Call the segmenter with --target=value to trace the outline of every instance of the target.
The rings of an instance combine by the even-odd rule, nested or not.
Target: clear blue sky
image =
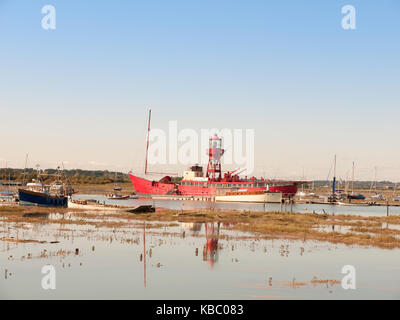
[[[140,170],[143,166],[146,119],[148,106],[153,110],[153,127],[167,128],[168,120],[177,120],[179,128],[254,128],[256,137],[256,170],[272,177],[301,178],[303,167],[307,178],[326,178],[335,152],[338,156],[338,174],[345,178],[355,159],[359,179],[372,179],[374,166],[378,166],[378,179],[400,180],[399,122],[400,106],[400,2],[396,0],[373,1],[369,0],[239,1],[235,0],[193,1],[80,1],[74,0],[52,1],[14,1],[0,0],[0,162],[0,166],[23,167],[25,153],[29,153],[31,167],[38,162],[44,167],[54,167],[63,160],[68,168],[77,167],[99,169]],[[56,7],[56,30],[46,31],[41,28],[41,8],[48,3]],[[348,4],[356,7],[356,30],[343,30],[341,26],[341,7]]]

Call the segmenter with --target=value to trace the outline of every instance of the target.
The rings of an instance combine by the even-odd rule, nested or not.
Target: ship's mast
[[[334,172],[333,177],[332,192],[334,196],[336,189],[336,155],[335,153],[334,160]]]
[[[149,109],[148,124],[147,132],[146,145],[145,165],[144,169],[144,173],[145,175],[150,174],[156,174],[161,175],[166,174],[173,175],[177,175],[177,173],[159,172],[149,172],[148,169],[148,158],[149,140],[150,132],[151,114],[151,109]]]
[[[9,188],[9,180],[7,183],[7,175],[8,163],[6,159],[5,164],[5,168],[4,181],[7,185],[6,189],[8,192]]]
[[[352,194],[354,194],[354,162],[353,160],[352,167]]]
[[[375,165],[374,170],[374,179],[371,183],[370,192],[371,194],[372,190],[374,187],[375,185],[375,194],[377,190],[376,191],[377,187],[377,168]]]
[[[40,183],[41,182],[40,167],[40,165],[38,164],[36,164],[37,175],[37,179]]]
[[[26,154],[25,163],[23,175],[23,178],[22,185],[25,185],[25,178],[27,166],[28,157],[28,153]]]
[[[144,171],[145,175],[147,175],[147,163],[148,155],[149,141],[150,129],[151,113],[151,109],[149,109],[148,126],[147,133],[146,150],[145,166],[145,170]]]

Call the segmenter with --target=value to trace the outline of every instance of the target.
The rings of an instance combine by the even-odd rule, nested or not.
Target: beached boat
[[[115,193],[109,193],[111,194],[106,194],[106,197],[111,200],[123,200],[128,199],[132,196],[128,195],[124,195]],[[121,187],[116,184],[117,180],[117,172],[115,172],[115,182],[113,190],[116,191],[121,191],[122,189]]]
[[[223,195],[215,195],[215,201],[224,202],[243,202],[264,203],[282,203],[282,192],[262,191],[257,191],[239,190],[237,191],[227,192]]]
[[[107,198],[111,200],[122,200],[129,199],[130,197],[129,195],[125,195],[115,194],[111,193],[111,194],[106,195]]]
[[[62,176],[59,172],[55,175],[55,179],[50,185],[46,185],[42,182],[41,175],[42,175],[38,166],[37,173],[37,179],[33,179],[31,183],[27,183],[26,188],[19,188],[18,191],[19,201],[20,205],[35,205],[40,206],[63,207],[67,207],[68,203],[67,197],[73,193],[73,189],[71,187],[68,182],[64,182],[61,180]]]
[[[102,203],[97,200],[88,199],[86,200],[81,199],[73,200],[69,198],[68,201],[68,208],[79,209],[83,209],[93,211],[120,211],[134,213],[155,212],[154,206],[150,205],[142,205],[134,207],[131,207],[115,205]]]
[[[115,172],[114,189],[113,187],[114,191],[121,191],[122,189],[122,187],[118,186],[117,183],[117,171],[115,171]]]
[[[374,201],[386,200],[386,198],[381,194],[375,193],[375,194],[370,196],[368,199]]]
[[[47,190],[41,191],[35,191],[24,189],[18,189],[20,205],[31,205],[46,206],[63,207],[67,207],[67,197],[62,195],[58,196],[59,195],[53,195],[49,194]]]
[[[340,201],[336,201],[338,202],[333,203],[341,206],[358,206],[356,207],[365,206],[370,206],[370,204],[366,203],[348,203]]]
[[[76,200],[68,199],[68,208],[82,209],[93,210],[109,210],[114,211],[124,209],[123,207],[116,205],[107,204],[99,202],[98,200],[87,199],[87,200],[78,199]]]
[[[365,200],[365,196],[361,194],[348,194],[347,197],[349,199],[361,200]]]

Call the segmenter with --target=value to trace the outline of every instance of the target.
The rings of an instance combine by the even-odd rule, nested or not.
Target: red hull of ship
[[[173,195],[175,194],[193,196],[191,195],[212,196],[216,194],[217,189],[227,188],[226,183],[222,182],[209,182],[207,186],[186,185],[169,183],[164,183],[157,181],[152,181],[138,177],[130,173],[129,176],[133,185],[135,192],[139,194],[150,195]],[[275,192],[282,192],[284,197],[292,197],[297,193],[298,185],[296,182],[282,182],[282,183],[271,181],[268,182],[270,191]],[[260,187],[254,186],[253,182],[249,181],[250,182],[229,182],[228,185],[243,188],[249,191],[258,191],[267,190],[267,187]]]

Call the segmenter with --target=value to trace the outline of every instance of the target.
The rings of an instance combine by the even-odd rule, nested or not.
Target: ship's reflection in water
[[[210,266],[213,267],[215,262],[217,262],[218,258],[218,240],[220,229],[220,222],[215,223],[211,222],[212,223],[205,223],[205,229],[206,243],[203,248],[203,261],[208,261]]]
[[[203,247],[203,261],[209,262],[211,269],[218,260],[218,242],[220,234],[220,230],[225,227],[225,228],[229,228],[233,225],[219,222],[206,222],[204,223],[182,223],[182,228],[189,231],[194,235],[198,236],[201,232],[203,225],[205,230],[205,237],[206,241]]]
[[[223,224],[220,222],[206,222],[204,223],[182,223],[181,226],[183,230],[191,231],[191,235],[198,236],[200,235],[203,225],[205,230],[205,237],[206,241],[203,247],[203,261],[207,261],[212,269],[214,265],[218,260],[218,241],[221,227],[225,227],[228,228],[234,224]],[[143,254],[140,255],[140,261],[143,262],[144,287],[146,287],[146,257],[149,253],[146,249],[146,221],[143,224]]]
[[[226,223],[222,224],[221,222],[206,222],[204,223],[181,223],[182,229],[190,231],[192,235],[196,235],[199,236],[204,225],[205,229],[205,235],[206,241],[203,247],[203,261],[208,262],[211,268],[215,265],[213,264],[218,261],[218,242],[220,231],[220,227],[230,228],[234,223]],[[143,254],[140,255],[140,261],[143,261],[144,273],[144,287],[146,287],[146,257],[149,253],[146,249],[146,221],[143,224]]]
[[[214,263],[218,261],[218,241],[220,230],[221,222],[207,222],[205,223],[182,223],[182,229],[189,231],[194,235],[198,236],[201,232],[203,224],[205,228],[205,235],[206,241],[203,247],[203,261],[207,261],[212,268],[214,265]]]

